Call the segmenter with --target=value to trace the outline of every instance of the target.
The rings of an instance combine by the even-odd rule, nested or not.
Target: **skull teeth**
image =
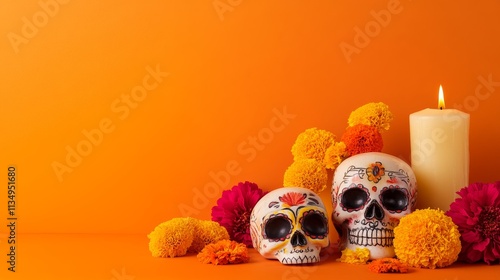
[[[351,244],[363,246],[378,246],[389,247],[393,246],[393,242],[394,236],[393,230],[388,229],[366,228],[361,228],[359,229],[350,229],[348,235],[349,233],[349,241]]]
[[[319,262],[319,258],[318,258],[315,256],[299,256],[297,257],[284,257],[281,261],[281,263],[286,264],[299,264],[314,263]]]

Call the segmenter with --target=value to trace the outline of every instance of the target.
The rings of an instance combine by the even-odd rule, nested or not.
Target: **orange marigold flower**
[[[291,150],[294,160],[305,159],[315,159],[321,161],[323,161],[327,148],[333,144],[335,139],[335,135],[325,130],[321,130],[316,128],[310,128],[299,134]]]
[[[218,222],[205,220],[199,220],[194,229],[194,236],[193,241],[191,245],[188,250],[188,252],[193,252],[198,253],[208,244],[214,243],[221,240],[229,239],[229,235],[225,227],[221,226]]]
[[[438,268],[450,265],[456,261],[461,250],[460,234],[457,227],[450,217],[446,216],[442,210],[430,209],[417,210],[401,218],[399,225],[395,227],[393,245],[398,259],[402,262],[412,267],[421,268]]]
[[[341,258],[337,259],[337,261],[353,264],[366,264],[370,257],[370,252],[368,248],[363,248],[357,247],[354,251],[350,249],[345,249],[341,251],[342,255],[341,254]]]
[[[149,240],[149,249],[153,257],[173,257],[182,256],[186,254],[193,241],[195,228],[198,221],[193,218],[186,217],[184,218],[174,218],[159,225],[148,235]]]
[[[233,241],[227,240],[221,240],[216,243],[206,245],[197,256],[198,260],[203,263],[207,264],[211,263],[215,265],[235,264],[248,262],[249,260],[248,250],[245,244]]]
[[[334,144],[329,147],[326,151],[325,156],[323,161],[327,169],[335,170],[341,162],[349,156],[349,155],[346,148],[346,144],[343,142],[335,142]]]
[[[395,258],[382,258],[373,261],[369,263],[368,267],[370,271],[378,273],[404,273],[408,272],[408,267]]]
[[[375,127],[361,124],[350,127],[348,127],[342,136],[342,140],[345,144],[347,153],[351,156],[362,153],[371,152],[380,152],[383,147],[383,140],[381,135],[379,131]]]
[[[392,113],[389,111],[389,107],[382,102],[378,103],[369,103],[362,106],[358,108],[350,114],[348,121],[350,127],[361,124],[370,126],[374,127],[378,130],[388,130],[390,127],[390,122],[392,121],[393,117]]]
[[[286,187],[303,187],[311,190],[317,193],[319,193],[325,189],[327,184],[328,179],[328,175],[327,171],[322,162],[320,162],[314,159],[300,159],[292,163],[285,172],[283,185]]]

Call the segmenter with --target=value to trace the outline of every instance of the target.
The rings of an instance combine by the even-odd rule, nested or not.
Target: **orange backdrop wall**
[[[437,106],[438,86],[443,85],[447,107],[459,109],[470,114],[470,182],[499,180],[500,104],[500,2],[491,0],[474,3],[467,1],[252,1],[205,0],[201,1],[114,1],[24,0],[0,2],[0,74],[1,166],[6,186],[7,166],[14,165],[18,170],[17,207],[19,231],[26,233],[75,232],[90,233],[147,233],[162,221],[185,214],[210,220],[210,210],[223,191],[240,181],[253,181],[267,191],[281,186],[283,173],[292,161],[290,149],[297,135],[311,126],[326,129],[340,137],[346,127],[349,112],[366,103],[382,101],[389,105],[395,117],[390,130],[384,133],[384,151],[410,161],[409,114],[425,108]],[[7,205],[7,190],[5,186],[0,202]],[[328,190],[321,195],[329,203]]]

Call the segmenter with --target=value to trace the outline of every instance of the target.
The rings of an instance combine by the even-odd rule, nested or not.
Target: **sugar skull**
[[[402,160],[394,156],[382,153],[371,152],[356,155],[348,158],[341,163],[335,171],[331,195],[333,206],[332,220],[340,237],[340,249],[368,248],[370,252],[370,259],[376,259],[395,256],[393,244],[394,235],[393,230],[399,223],[400,219],[414,210],[416,199],[417,188],[415,176],[410,166]]]
[[[250,218],[250,231],[253,245],[263,257],[270,259],[277,259],[284,264],[303,264],[319,262],[321,249],[328,247],[329,243],[327,213],[323,203],[318,195],[311,191],[305,188],[295,187],[278,188],[270,192],[260,199],[253,209]]]

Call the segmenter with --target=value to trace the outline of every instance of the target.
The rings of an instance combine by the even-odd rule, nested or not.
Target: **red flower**
[[[248,182],[241,182],[237,185],[233,186],[231,190],[226,190],[222,192],[222,196],[217,201],[217,205],[212,208],[212,220],[218,222],[221,226],[225,227],[229,234],[231,240],[244,244],[248,247],[252,247],[252,243],[249,226],[250,226],[249,218],[254,206],[265,193],[254,183]]]
[[[289,206],[294,206],[302,204],[305,202],[306,194],[299,193],[295,192],[291,192],[284,194],[285,195],[279,197],[279,200],[285,204],[286,204]]]
[[[493,183],[475,183],[463,188],[457,193],[462,197],[457,199],[450,205],[450,209],[446,214],[451,217],[453,221],[457,226],[461,235],[462,249],[458,260],[469,262],[485,261],[488,265],[500,261],[500,181]]]

